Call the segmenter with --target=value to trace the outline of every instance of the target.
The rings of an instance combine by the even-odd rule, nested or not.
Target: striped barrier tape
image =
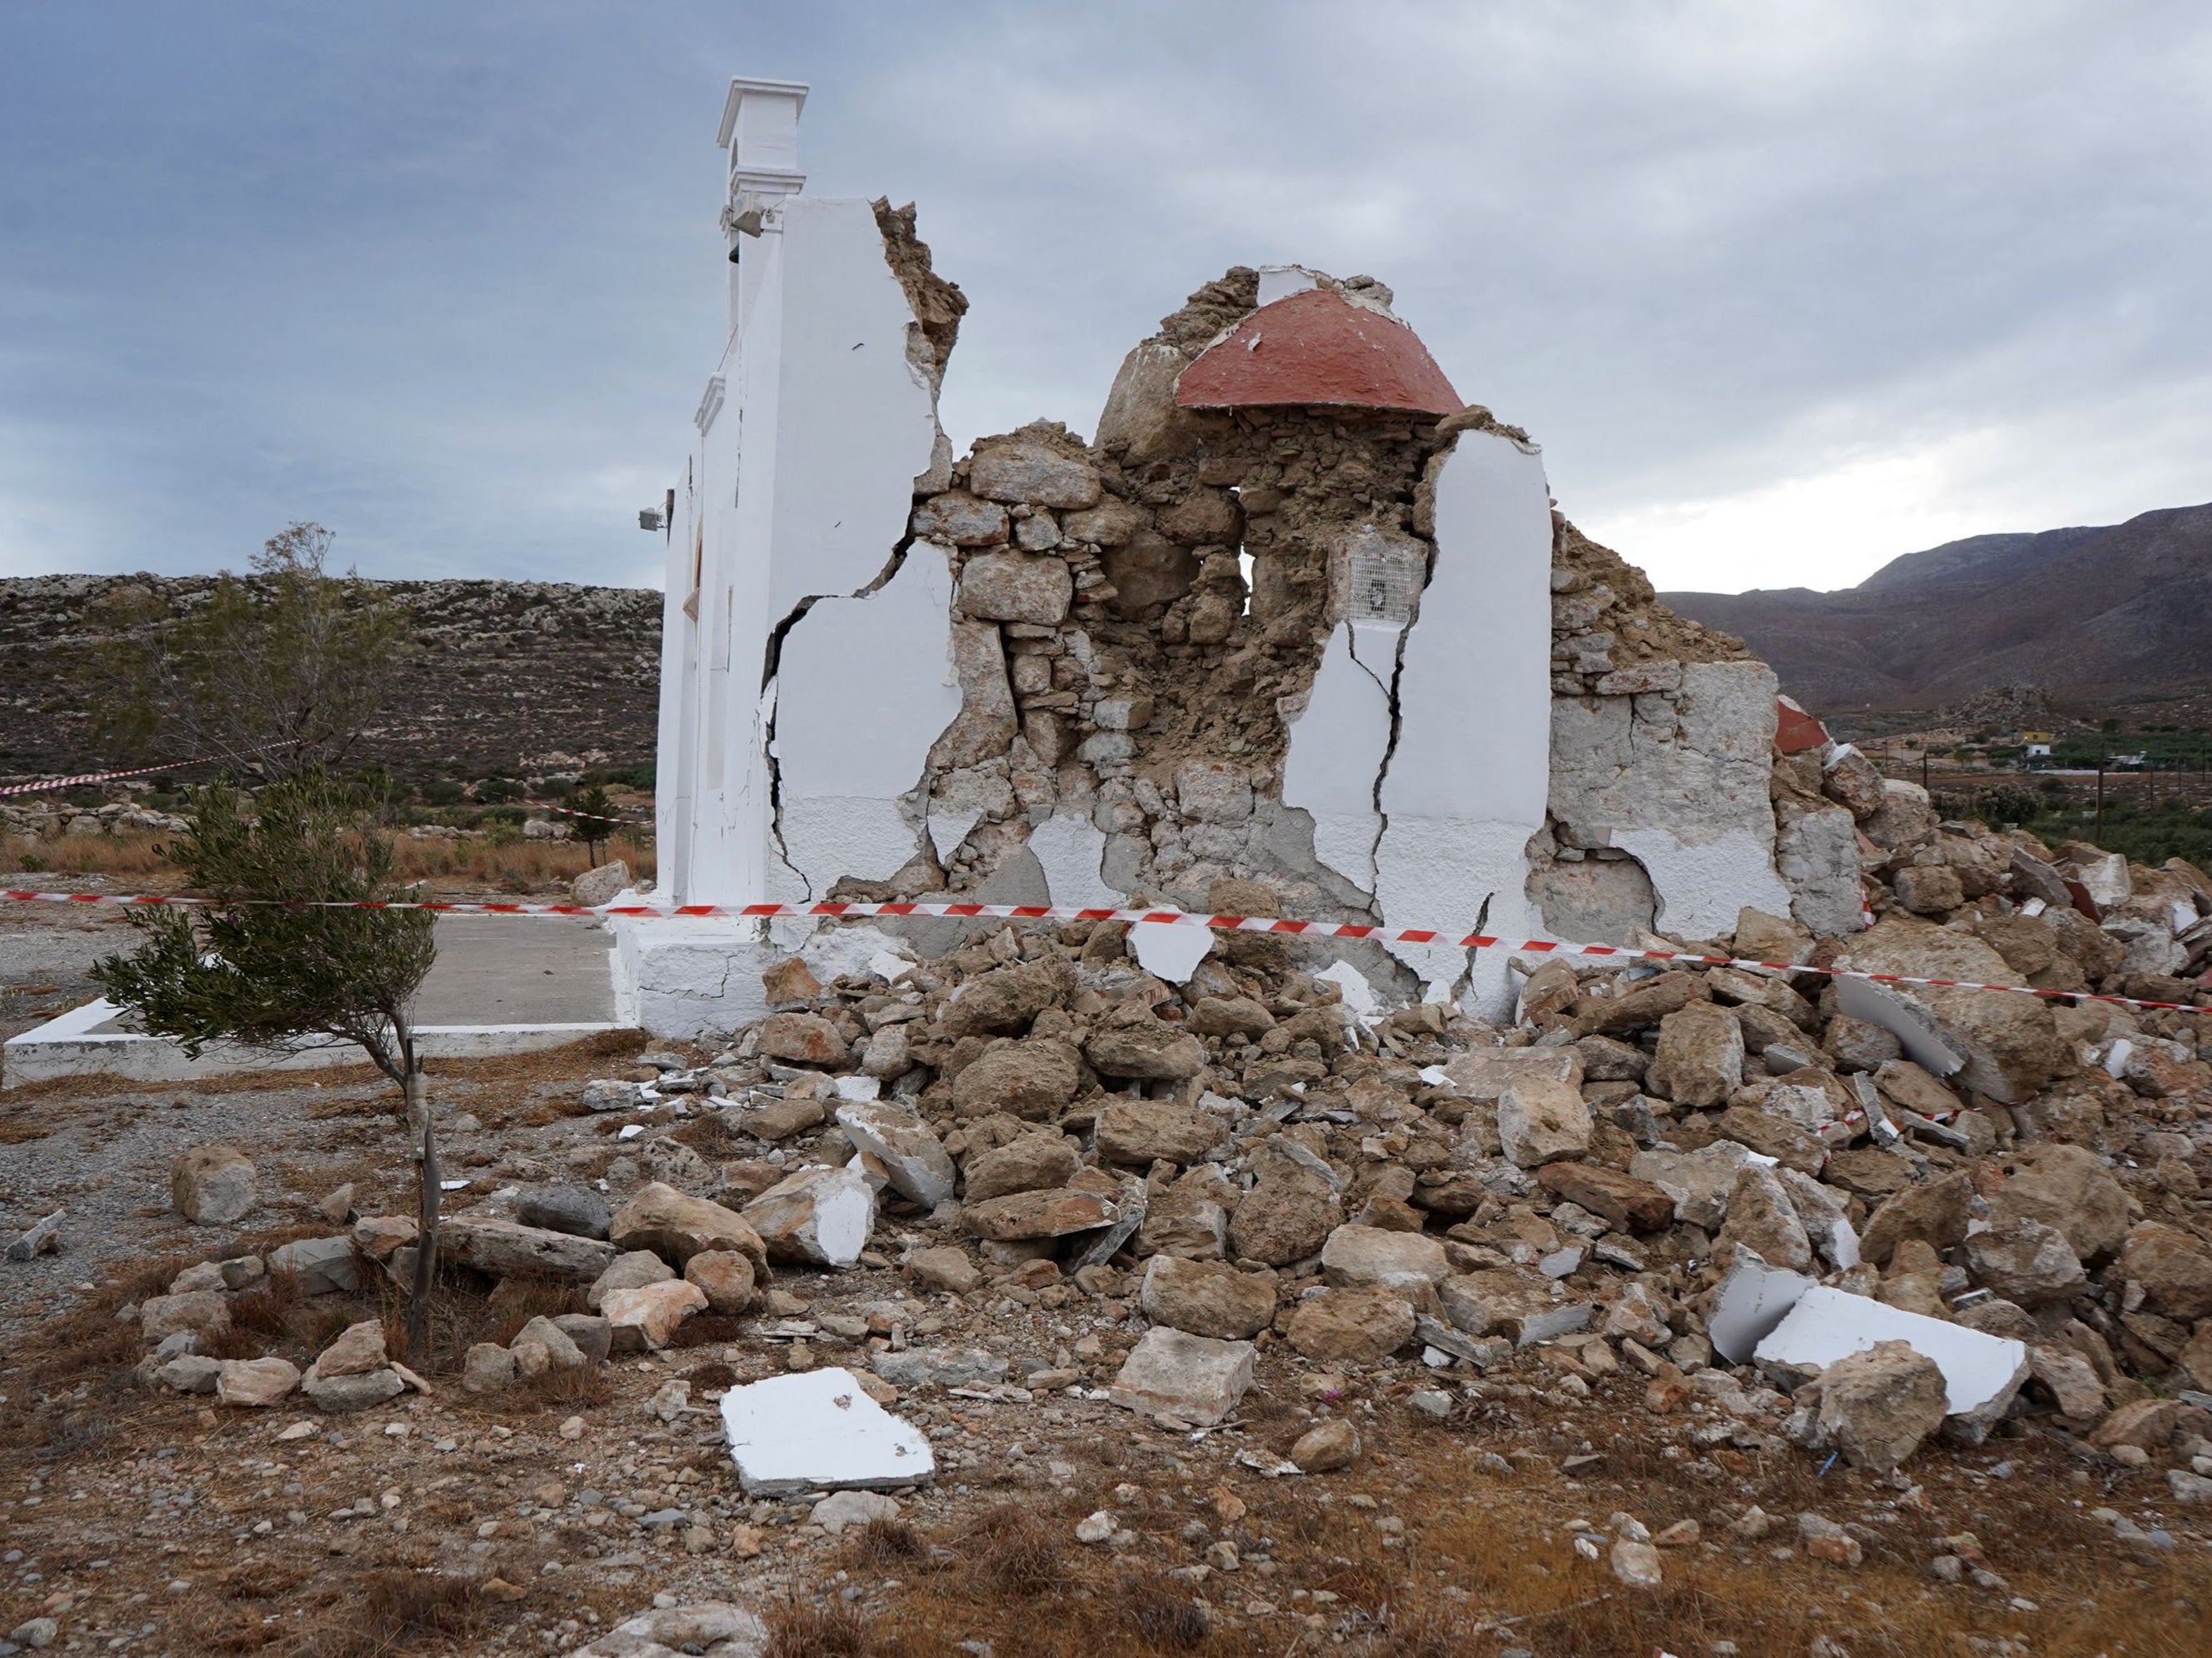
[[[690,905],[611,904],[594,906],[418,900],[410,901],[299,903],[286,908],[362,908],[453,914],[535,916],[847,920],[867,918],[1097,921],[1168,925],[1310,938],[1335,938],[1476,950],[1658,962],[1853,979],[1877,983],[2024,993],[2053,1000],[2085,1001],[2175,1011],[2201,1011],[2194,1004],[1911,975],[1595,944],[1456,933],[1449,931],[1162,910],[895,902],[827,902],[811,904]],[[112,904],[130,907],[228,907],[202,897],[92,893],[56,893],[0,890],[0,902]]]
[[[202,760],[190,760],[137,768],[57,777],[28,783],[0,786],[0,797],[15,796],[172,771],[205,762]]]
[[[585,812],[551,802],[526,799],[515,803],[531,808],[546,811],[570,817],[621,824],[641,824],[652,822],[650,816],[635,817],[623,815],[621,808],[611,806],[606,813]]]

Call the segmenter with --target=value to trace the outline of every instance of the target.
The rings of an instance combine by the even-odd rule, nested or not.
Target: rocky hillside
[[[382,584],[411,606],[423,653],[394,691],[367,755],[410,777],[453,774],[468,777],[650,760],[655,738],[661,595],[653,591],[545,583],[443,580]],[[153,593],[174,609],[190,605],[213,586],[213,578],[54,576],[0,580],[0,777],[35,777],[138,762],[106,750],[94,739],[90,668],[101,639],[90,617],[99,604],[128,586]]]
[[[2038,685],[2063,702],[2111,706],[2154,692],[2172,694],[2212,677],[2212,504],[2147,513],[2118,525],[1972,537],[1896,559],[1855,588],[1826,593],[1800,588],[1729,594],[1668,592],[1663,600],[1679,613],[1740,636],[1777,670],[1784,688],[1808,706],[1827,713],[1942,708],[1997,686]]]

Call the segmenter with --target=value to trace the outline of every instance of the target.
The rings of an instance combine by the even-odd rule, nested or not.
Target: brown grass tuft
[[[878,1568],[913,1563],[927,1556],[927,1546],[914,1526],[902,1520],[878,1515],[871,1519],[848,1540],[846,1552],[854,1565]]]
[[[838,1600],[820,1606],[794,1601],[773,1608],[768,1619],[770,1633],[766,1658],[867,1658],[877,1650],[866,1617],[856,1608]]]
[[[489,1622],[489,1609],[471,1581],[428,1572],[386,1570],[362,1574],[336,1615],[308,1631],[295,1649],[301,1658],[377,1658],[410,1649],[462,1651],[456,1641],[482,1634]]]
[[[1066,1579],[1061,1563],[1062,1542],[1035,1512],[1006,1503],[988,1511],[975,1523],[969,1535],[969,1557],[977,1576],[1000,1594],[1016,1597],[1035,1597],[1060,1588]]]
[[[1157,1573],[1127,1573],[1117,1582],[1114,1609],[1120,1623],[1151,1652],[1190,1651],[1205,1644],[1211,1633],[1211,1619],[1206,1609],[1195,1602],[1188,1587]]]

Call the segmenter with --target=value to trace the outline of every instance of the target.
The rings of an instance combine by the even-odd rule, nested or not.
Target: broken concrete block
[[[935,1463],[927,1438],[908,1423],[884,1411],[849,1370],[834,1367],[780,1376],[728,1390],[720,1404],[724,1432],[744,1492],[753,1497],[787,1497],[804,1491],[887,1490],[928,1483],[934,1477]]]
[[[227,1224],[239,1220],[254,1206],[256,1190],[254,1165],[236,1146],[220,1143],[191,1148],[178,1157],[172,1168],[172,1193],[174,1206],[187,1220],[198,1224]]]
[[[1708,1321],[1708,1336],[1715,1351],[1734,1365],[1747,1363],[1758,1345],[1781,1321],[1814,1281],[1802,1274],[1741,1259],[1718,1289]]]
[[[1944,1376],[1948,1415],[1960,1420],[1948,1430],[1961,1432],[1976,1442],[2009,1403],[2028,1373],[2025,1344],[1986,1334],[1817,1284],[1806,1289],[1778,1324],[1753,1350],[1754,1361],[1784,1377],[1809,1376],[1846,1357],[1885,1341],[1901,1340],[1936,1363]]]
[[[865,1177],[853,1169],[800,1169],[747,1204],[744,1218],[757,1231],[772,1260],[793,1262],[809,1262],[842,1270],[854,1265],[867,1245],[875,1221],[875,1193]]]
[[[917,1114],[881,1100],[844,1104],[836,1113],[837,1121],[857,1146],[872,1155],[883,1164],[894,1190],[927,1210],[953,1196],[957,1172],[936,1133]]]
[[[1149,1330],[1127,1358],[1108,1393],[1111,1403],[1145,1415],[1174,1418],[1194,1427],[1211,1427],[1224,1420],[1252,1384],[1255,1349],[1249,1342],[1217,1339],[1157,1326]]]

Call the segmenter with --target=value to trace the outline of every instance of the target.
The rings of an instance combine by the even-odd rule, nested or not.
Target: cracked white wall
[[[1401,629],[1398,625],[1349,622],[1339,624],[1331,635],[1301,714],[1291,726],[1281,790],[1284,804],[1305,810],[1313,819],[1315,857],[1364,893],[1372,895],[1376,885],[1376,847],[1383,825],[1375,799],[1389,750],[1393,726],[1390,691]]]
[[[1777,684],[1772,671],[1755,661],[1682,664],[1679,689],[1615,696],[1559,697],[1553,709],[1551,805],[1563,839],[1583,847],[1621,847],[1644,865],[1659,902],[1656,926],[1686,938],[1730,933],[1745,905],[1782,916],[1790,913],[1790,894],[1775,871],[1775,823],[1769,788]]]

